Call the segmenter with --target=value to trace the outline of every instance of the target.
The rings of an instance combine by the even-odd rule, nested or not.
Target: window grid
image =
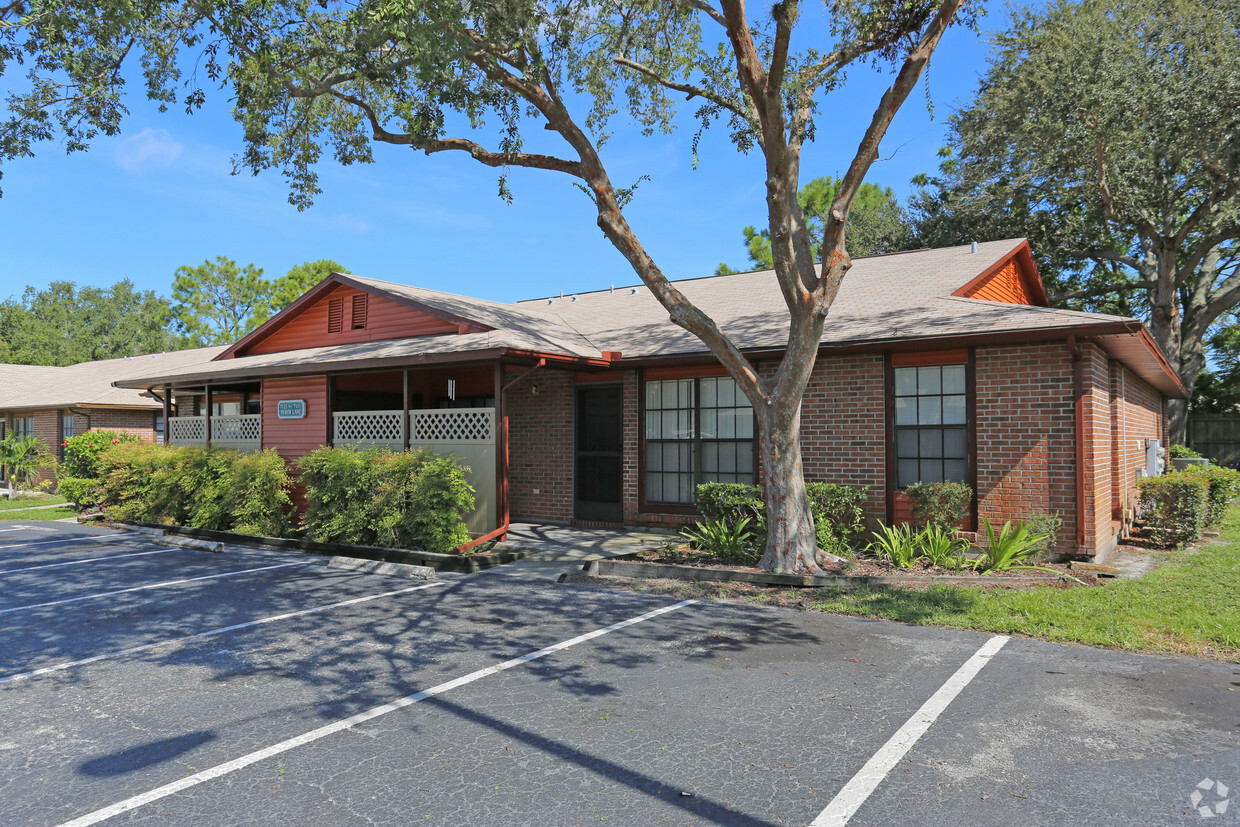
[[[968,482],[968,459],[966,375],[966,365],[902,367],[893,369],[895,408],[895,424],[897,489],[902,490],[917,482]]]
[[[34,417],[14,417],[13,422],[13,432],[14,436],[23,437],[30,437],[34,435]]]
[[[753,413],[748,401],[729,377],[675,380],[654,380],[645,383],[645,503],[691,506],[696,485],[705,482],[752,483],[754,479]]]

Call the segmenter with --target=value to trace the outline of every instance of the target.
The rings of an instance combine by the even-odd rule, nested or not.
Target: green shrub
[[[309,537],[319,541],[410,548],[446,553],[470,541],[468,531],[461,519],[474,508],[474,490],[468,484],[456,458],[419,452],[394,453],[387,451],[321,448],[297,461],[308,505],[303,521]]]
[[[948,529],[953,528],[967,518],[972,500],[972,490],[967,484],[954,482],[919,483],[908,486],[904,491],[904,495],[911,503],[914,524],[919,527],[933,525]]]
[[[734,524],[745,518],[761,522],[765,522],[765,506],[761,486],[735,483],[705,483],[695,487],[694,506],[706,520],[713,521],[722,520]]]
[[[1200,537],[1209,514],[1208,484],[1199,477],[1181,473],[1146,478],[1139,481],[1141,516],[1149,528],[1153,541],[1166,545],[1177,546],[1194,541]]]
[[[1206,525],[1215,525],[1221,522],[1229,505],[1240,495],[1240,471],[1215,465],[1193,465],[1178,472],[1174,472],[1171,476],[1184,476],[1203,481],[1208,487],[1207,499],[1208,509]]]
[[[817,546],[823,550],[842,556],[850,556],[856,539],[864,529],[864,514],[862,506],[865,501],[867,489],[822,482],[806,482],[806,488],[814,521]]]
[[[1056,545],[1060,529],[1062,525],[1062,517],[1056,512],[1046,512],[1030,515],[1022,523],[1029,528],[1031,534],[1043,538],[1039,545],[1039,551],[1048,551]]]
[[[1201,454],[1189,447],[1184,445],[1176,444],[1169,446],[1168,453],[1171,458],[1203,458]]]
[[[231,520],[231,530],[242,533],[273,537],[283,537],[290,533],[291,526],[288,514],[293,506],[290,496],[291,483],[285,461],[273,448],[259,452],[238,454],[234,459],[231,469],[231,482],[226,495],[226,510]]]
[[[70,477],[61,477],[58,482],[58,492],[81,510],[87,509],[98,505],[101,495],[99,481],[95,479],[90,479]]]
[[[64,458],[61,465],[63,475],[74,478],[97,479],[101,476],[98,458],[101,453],[116,444],[141,442],[140,437],[132,433],[101,430],[76,435],[68,438],[62,443],[64,450]]]
[[[711,554],[727,563],[741,565],[754,565],[760,556],[752,549],[753,532],[748,527],[753,519],[749,517],[745,517],[734,523],[730,523],[725,520],[706,520],[681,529],[681,535],[689,539],[694,546]]]

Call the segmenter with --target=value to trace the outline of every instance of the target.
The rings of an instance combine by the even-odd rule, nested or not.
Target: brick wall
[[[148,410],[98,409],[83,413],[74,413],[73,434],[102,430],[125,431],[136,435],[146,442],[155,441],[154,418],[155,412]],[[63,440],[61,428],[61,418],[67,411],[60,409],[46,409],[34,411],[3,412],[0,417],[6,424],[6,434],[13,433],[13,420],[19,417],[34,417],[34,436],[43,441],[58,459],[63,456],[61,449]],[[54,476],[51,466],[43,469],[33,476],[33,482],[37,484]]]
[[[1084,478],[1085,506],[1084,547],[1096,554],[1102,553],[1112,545],[1117,533],[1112,523],[1112,433],[1110,371],[1109,358],[1097,345],[1081,343],[1081,362],[1084,396]]]
[[[1135,482],[1137,469],[1145,466],[1145,444],[1147,439],[1158,438],[1166,444],[1166,422],[1163,413],[1163,402],[1160,394],[1128,369],[1113,362],[1112,389],[1114,397],[1113,443],[1116,454],[1113,477],[1113,495],[1118,517],[1131,519],[1138,495]]]
[[[1002,524],[1005,520],[1019,519],[1039,513],[1058,512],[1063,520],[1058,549],[1068,551],[1075,545],[1075,436],[1073,379],[1070,355],[1065,344],[1046,344],[976,349],[976,386],[977,484],[978,516]]]
[[[572,497],[573,447],[572,438],[573,378],[571,373],[544,369],[536,372],[509,390],[506,398],[509,433],[509,510],[512,521],[548,521],[565,522],[572,519]],[[528,369],[523,368],[508,372],[505,382],[515,378]]]

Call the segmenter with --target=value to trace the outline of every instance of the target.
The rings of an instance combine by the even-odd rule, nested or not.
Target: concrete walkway
[[[29,511],[59,508],[75,508],[74,504],[66,502],[57,504],[33,506],[21,508],[4,509],[0,511],[0,519],[8,519],[4,515],[15,513],[21,513]]]
[[[509,529],[507,541],[496,545],[492,551],[539,551],[536,555],[488,570],[492,574],[516,577],[557,580],[562,573],[579,571],[586,562],[655,548],[675,538],[675,534],[630,530],[596,529],[544,524],[512,523]]]

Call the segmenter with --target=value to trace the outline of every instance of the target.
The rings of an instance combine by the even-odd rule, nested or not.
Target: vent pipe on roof
[[[571,303],[572,302],[577,302],[578,300],[578,296],[574,295],[570,298]]]
[[[974,240],[971,244],[970,254],[976,254],[978,251],[978,243]]]
[[[634,295],[638,293],[639,288],[637,287],[632,287],[630,290],[630,295]]]

